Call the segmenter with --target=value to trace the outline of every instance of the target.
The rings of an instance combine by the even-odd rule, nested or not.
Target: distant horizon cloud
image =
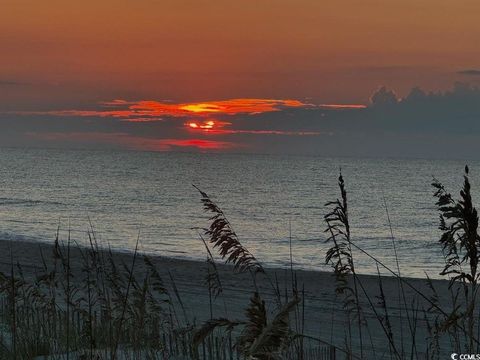
[[[467,69],[465,70],[461,70],[456,73],[463,75],[480,76],[480,69]]]
[[[150,117],[158,122],[160,116],[173,117],[183,117],[194,116],[203,117],[213,115],[227,115],[250,114],[280,111],[285,108],[305,107],[313,105],[298,100],[288,99],[262,99],[246,98],[244,99],[230,99],[226,100],[182,103],[165,102],[150,100],[129,101],[121,99],[117,99],[100,103],[102,107],[114,108],[110,110],[101,109],[97,110],[77,110],[73,109],[65,110],[35,111],[17,111],[11,112],[21,115],[41,115],[62,116],[67,117],[71,116],[90,117],[106,117],[121,118],[126,121],[130,119],[135,122],[137,118],[147,122]],[[350,105],[323,105],[321,106],[346,107]]]
[[[40,133],[30,132],[25,135],[32,139],[43,140],[49,142],[53,141],[60,142],[71,142],[75,144],[89,143],[92,144],[99,144],[104,143],[117,146],[124,149],[142,151],[171,151],[177,148],[187,148],[205,150],[223,150],[235,147],[235,144],[222,141],[216,141],[201,139],[156,139],[136,136],[126,133],[79,132],[65,133]]]
[[[30,83],[21,81],[18,81],[6,79],[0,79],[0,86],[17,86],[30,85]]]
[[[369,104],[316,104],[296,99],[234,99],[180,103],[148,100],[133,101],[121,99],[102,102],[89,109],[77,110],[73,109],[38,111],[0,112],[0,139],[3,144],[15,146],[51,146],[63,148],[113,148],[146,151],[205,151],[314,154],[350,156],[430,156],[449,157],[476,156],[477,139],[480,135],[480,90],[477,86],[457,82],[450,90],[433,92],[414,87],[403,97],[388,87],[382,85],[371,94]]]

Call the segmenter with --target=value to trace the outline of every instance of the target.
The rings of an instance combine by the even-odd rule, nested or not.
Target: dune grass
[[[88,233],[89,247],[81,247],[68,237],[62,241],[57,234],[51,254],[41,254],[43,267],[32,276],[26,274],[20,263],[16,263],[13,254],[15,244],[11,244],[9,273],[0,273],[0,359],[7,359],[232,359],[285,360],[334,359],[440,359],[443,353],[480,353],[480,326],[478,305],[480,245],[477,211],[473,204],[468,169],[466,167],[461,195],[457,201],[437,179],[433,181],[434,194],[440,217],[439,229],[443,232],[439,242],[445,256],[445,266],[441,274],[449,281],[449,306],[443,306],[433,282],[427,277],[425,281],[430,291],[426,294],[415,288],[408,279],[402,277],[391,224],[392,249],[398,266],[394,270],[364,250],[351,234],[346,185],[342,174],[338,178],[339,198],[326,204],[325,231],[330,248],[325,255],[325,262],[331,265],[335,281],[335,295],[341,305],[341,312],[331,315],[341,319],[344,342],[333,345],[331,339],[321,338],[305,332],[305,286],[298,282],[292,259],[292,241],[290,241],[290,283],[280,286],[275,276],[243,244],[222,210],[206,193],[197,188],[205,211],[211,215],[209,225],[198,234],[206,249],[205,286],[209,296],[209,319],[201,323],[188,315],[172,273],[163,279],[151,258],[138,252],[138,241],[130,263],[117,260],[111,250],[100,248],[93,226]],[[232,265],[232,272],[251,274],[251,295],[241,318],[215,317],[217,307],[223,307],[223,313],[228,314],[228,304],[222,300],[223,285],[214,254],[215,250],[224,262]],[[369,257],[378,274],[376,295],[369,292],[355,268],[355,255],[359,252]],[[390,304],[384,290],[380,269],[389,272],[397,281],[397,305]],[[71,253],[73,249],[81,253],[81,269],[71,269]],[[260,276],[270,286],[270,292],[261,291],[257,284]],[[379,354],[378,340],[388,344],[387,351]],[[395,310],[399,315],[401,326],[394,324],[392,314]],[[374,338],[373,329],[380,329],[382,339]],[[425,324],[426,336],[419,331],[420,324]],[[388,208],[385,201],[385,210],[388,218]],[[140,262],[143,270],[137,271]],[[374,314],[367,319],[366,313]]]

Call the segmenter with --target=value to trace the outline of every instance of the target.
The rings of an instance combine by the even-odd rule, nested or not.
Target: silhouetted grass
[[[305,306],[306,294],[305,284],[299,283],[293,264],[294,245],[290,225],[289,244],[290,265],[282,288],[278,281],[242,243],[222,210],[206,193],[198,189],[205,210],[211,214],[210,223],[200,237],[206,249],[205,286],[209,299],[209,318],[201,324],[187,311],[174,274],[168,270],[166,280],[149,257],[138,253],[139,238],[129,264],[118,259],[110,249],[102,250],[92,226],[88,234],[89,247],[81,247],[72,241],[69,232],[66,242],[61,241],[58,230],[50,255],[40,252],[42,269],[34,274],[25,275],[22,264],[15,263],[11,243],[9,273],[0,273],[0,359],[32,359],[39,356],[48,356],[52,359],[272,359],[298,360],[346,358],[351,359],[387,358],[392,359],[440,359],[445,352],[474,353],[479,349],[478,267],[480,258],[477,209],[473,205],[468,167],[458,201],[452,196],[438,180],[433,182],[440,219],[441,238],[439,242],[445,256],[445,265],[441,275],[450,281],[448,299],[441,299],[433,282],[426,276],[425,283],[430,293],[426,294],[401,275],[394,237],[386,201],[385,205],[396,263],[395,271],[364,250],[351,234],[346,185],[342,175],[338,178],[339,198],[326,204],[326,231],[330,247],[326,253],[325,262],[333,267],[336,296],[341,300],[340,316],[344,340],[342,345],[305,332],[305,322],[310,310]],[[231,274],[247,272],[253,274],[250,301],[244,304],[243,317],[236,319],[227,314],[240,312],[225,301],[223,280],[229,273],[220,273],[213,253],[215,249],[225,263],[233,265]],[[378,275],[375,279],[378,293],[372,294],[356,271],[355,256],[359,253],[367,255]],[[380,269],[387,270],[398,282],[397,303],[390,303],[393,294],[386,294]],[[72,269],[71,250],[80,254],[81,269]],[[256,278],[260,273],[271,287],[268,292],[257,285]],[[386,353],[377,348],[380,341],[387,344]],[[332,316],[332,324],[319,324],[320,327],[335,326]],[[372,328],[381,329],[374,338]]]

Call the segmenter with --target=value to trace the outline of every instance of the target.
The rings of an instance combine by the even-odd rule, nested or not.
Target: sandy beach
[[[335,280],[331,272],[295,271],[299,290],[303,289],[304,315],[292,314],[290,320],[297,315],[305,318],[303,333],[310,337],[320,339],[341,349],[344,348],[345,330],[345,314],[342,308],[342,296],[335,294]],[[405,354],[410,354],[413,350],[420,358],[426,351],[427,328],[423,310],[429,309],[429,304],[413,288],[428,297],[433,293],[424,279],[406,279],[403,285],[405,295],[411,316],[407,319],[403,300],[399,299],[399,281],[392,277],[381,277],[382,284],[391,324],[397,346]],[[199,324],[210,318],[210,306],[208,289],[205,285],[205,278],[207,271],[207,263],[156,256],[150,258],[172,292],[173,280],[185,309],[183,316],[186,324]],[[363,347],[369,359],[388,357],[389,344],[375,313],[381,314],[385,313],[378,298],[380,293],[378,277],[361,275],[358,282],[362,288],[359,300],[365,314],[365,319],[368,325],[368,333],[363,335]],[[232,319],[244,319],[244,313],[254,289],[250,274],[235,274],[232,267],[218,263],[218,268],[224,291],[213,303],[213,317],[220,317]],[[20,264],[26,278],[32,278],[43,271],[42,253],[46,263],[52,259],[53,245],[43,243],[0,241],[0,271],[7,274],[11,271],[10,248],[14,262]],[[265,269],[268,277],[261,274],[257,277],[258,291],[266,301],[269,310],[274,311],[275,299],[272,282],[284,293],[286,288],[291,297],[291,273],[289,269],[271,269]],[[442,309],[447,310],[451,308],[447,281],[435,280],[431,282],[437,292]],[[71,248],[71,266],[74,277],[81,272],[81,256],[79,248]],[[114,252],[114,259],[119,263],[132,264],[133,257],[131,253]],[[144,263],[137,258],[134,274],[140,278],[146,271]],[[352,327],[352,339],[353,354],[359,351],[359,339],[356,329]],[[406,334],[413,326],[415,333],[415,344]],[[444,354],[451,354],[448,344],[443,344],[442,350]]]

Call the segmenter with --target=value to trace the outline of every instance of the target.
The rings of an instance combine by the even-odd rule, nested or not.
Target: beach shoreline
[[[233,319],[244,319],[249,300],[255,289],[264,297],[270,312],[274,309],[276,293],[274,289],[276,285],[281,295],[292,296],[292,274],[289,269],[265,268],[266,275],[260,274],[256,276],[255,285],[249,273],[235,274],[232,266],[218,263],[217,267],[224,291],[213,303],[206,285],[207,263],[196,261],[149,255],[149,258],[172,293],[175,291],[181,299],[184,324],[200,324],[208,319],[219,317]],[[335,278],[331,272],[297,270],[293,273],[296,284],[304,303],[304,333],[310,337],[319,339],[342,349],[344,340],[344,311],[342,307],[342,298],[335,291]],[[404,306],[399,298],[399,281],[393,277],[366,275],[359,275],[358,279],[364,291],[359,300],[365,311],[366,322],[370,324],[371,347],[376,351],[388,352],[388,344],[374,313],[383,311],[377,298],[381,292],[378,285],[380,278],[389,309],[393,329],[407,326],[404,312]],[[31,242],[0,241],[0,271],[8,275],[12,269],[12,259],[14,273],[22,272],[22,276],[34,280],[42,270],[45,264],[52,261],[54,248],[53,244]],[[418,310],[425,309],[430,305],[419,294],[429,297],[431,291],[425,279],[406,278],[404,289],[406,298],[416,302],[407,306],[417,306]],[[448,286],[448,282],[444,280],[430,280],[439,295],[439,301],[446,310],[450,308]],[[75,281],[75,273],[80,274],[82,266],[82,251],[88,250],[72,246],[70,250],[70,258],[73,277],[71,281]],[[131,268],[134,258],[132,253],[112,251],[113,257],[118,264],[124,263]],[[141,278],[147,270],[141,254],[137,254],[133,274]],[[427,336],[425,320],[418,318],[417,324],[419,336]],[[373,299],[376,310],[372,311],[368,306]],[[358,346],[358,341],[354,339],[353,346]],[[65,250],[63,242],[59,244]],[[369,345],[362,345],[368,350]]]

